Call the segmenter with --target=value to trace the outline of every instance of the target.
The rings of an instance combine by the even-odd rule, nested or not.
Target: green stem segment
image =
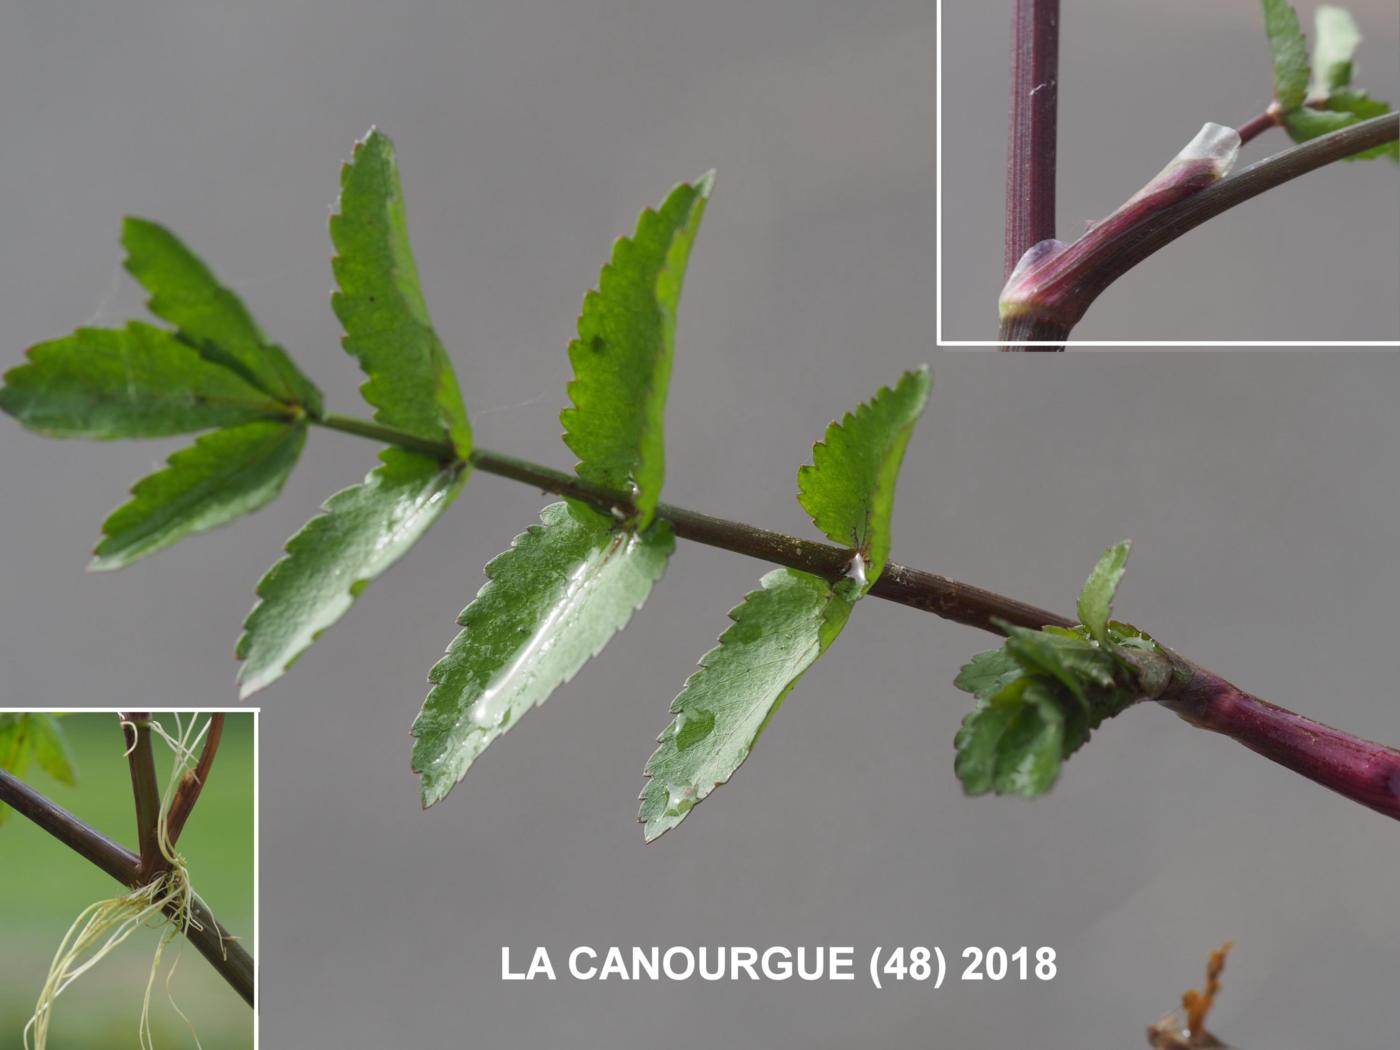
[[[4,770],[0,768],[0,800],[126,887],[136,889],[144,884],[139,856],[102,834]],[[254,961],[239,939],[219,924],[203,902],[195,897],[190,912],[191,923],[181,932],[230,986],[251,1006],[254,1001]]]
[[[343,415],[328,414],[321,418],[312,420],[315,424],[428,455],[434,458],[449,461],[456,458],[456,452],[448,442],[428,440],[402,430]]]

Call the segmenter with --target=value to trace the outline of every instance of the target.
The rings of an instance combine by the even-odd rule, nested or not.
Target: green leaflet
[[[28,717],[33,725],[32,748],[34,759],[42,770],[57,781],[70,785],[75,784],[77,778],[76,767],[68,741],[57,717],[49,713],[31,713]]]
[[[1349,12],[1342,8],[1330,5],[1319,5],[1315,12],[1316,37],[1312,57],[1312,82],[1308,92],[1308,98],[1323,100],[1351,84],[1353,57],[1362,39],[1359,29]]]
[[[905,373],[894,388],[882,388],[873,398],[829,427],[813,451],[813,464],[798,471],[799,501],[820,529],[841,545],[852,545],[859,555],[848,577],[836,583],[791,568],[771,571],[730,615],[732,623],[670,706],[675,718],[657,740],[660,744],[648,762],[640,816],[648,842],[680,823],[694,806],[734,773],[801,674],[824,652],[844,627],[855,603],[876,582],[887,560],[895,483],[909,437],[927,399],[931,379],[927,368]]]
[[[1371,97],[1359,89],[1335,92],[1327,101],[1327,110],[1303,108],[1284,115],[1284,127],[1294,141],[1303,142],[1373,117],[1388,113],[1392,110],[1388,103]],[[1344,160],[1353,161],[1389,156],[1393,161],[1400,162],[1400,142],[1392,141],[1349,156]]]
[[[1069,631],[1050,628],[1038,632],[1012,627],[1005,648],[978,655],[960,674],[955,684],[978,698],[956,737],[956,772],[969,796],[990,793],[1030,796],[1046,793],[1057,779],[1062,762],[1087,741],[1093,729],[1140,700],[1158,695],[1172,674],[1165,654],[1148,638],[1123,624],[1109,625],[1109,646],[1104,648],[1081,628]]]
[[[152,313],[170,323],[208,359],[236,371],[254,385],[283,403],[303,406],[314,417],[321,416],[321,393],[280,348],[268,341],[237,295],[219,283],[204,263],[166,228],[147,220],[127,216],[123,223],[122,242],[127,252],[125,267],[151,294],[147,304]]]
[[[718,785],[726,782],[748,755],[757,738],[802,674],[830,645],[843,628],[860,593],[855,581],[844,580],[834,586],[821,578],[788,568],[771,571],[729,616],[733,621],[670,706],[675,717],[659,737],[659,745],[647,764],[640,816],[647,842],[674,827]]]
[[[1392,111],[1390,105],[1359,90],[1349,90],[1353,72],[1353,56],[1363,37],[1351,15],[1342,8],[1322,4],[1316,11],[1316,41],[1311,60],[1306,57],[1306,46],[1295,11],[1281,0],[1262,0],[1267,29],[1274,52],[1275,70],[1275,95],[1285,129],[1293,141],[1300,143]],[[1400,163],[1400,144],[1390,142],[1346,157],[1349,162],[1387,156]]]
[[[957,733],[955,770],[969,796],[990,793],[1032,796],[1046,793],[1058,778],[1062,762],[1087,741],[1093,729],[1138,701],[1158,696],[1171,680],[1173,670],[1169,657],[1152,639],[1131,627],[1109,620],[1114,593],[1123,573],[1129,546],[1126,541],[1106,550],[1080,593],[1079,609],[1085,625],[1072,629],[1049,627],[1036,631],[1004,624],[1008,637],[1003,648],[979,654],[960,671],[955,686],[974,695],[977,702]]]
[[[56,717],[47,713],[0,713],[0,767],[15,777],[23,777],[31,761],[36,762],[42,770],[59,782],[71,785],[76,782],[76,770],[66,737]],[[0,824],[5,820],[10,808],[0,802]]]
[[[1301,30],[1296,11],[1284,0],[1261,0],[1266,32],[1272,49],[1274,76],[1274,98],[1285,113],[1302,105],[1307,95],[1310,75],[1310,66],[1305,39]]]
[[[462,629],[428,677],[433,686],[414,725],[413,769],[421,775],[424,807],[441,800],[464,775],[483,750],[576,673],[638,610],[663,572],[675,544],[670,524],[659,520],[642,533],[618,528],[616,522],[580,504],[554,503],[541,511],[541,524],[532,526],[486,566],[487,582],[457,620]]]
[[[999,701],[980,704],[964,721],[954,741],[957,751],[955,770],[967,794],[1017,794],[1030,797],[1047,792],[1057,778],[1062,761],[1083,742],[1082,738],[1067,746],[1064,710],[1051,690],[1041,681],[1020,678],[998,695]]]
[[[121,438],[157,438],[265,419],[288,419],[289,410],[234,372],[208,360],[173,333],[133,321],[121,329],[80,328],[69,336],[36,345],[29,350],[27,362],[6,372],[0,394],[0,407],[28,428],[54,437]]]
[[[852,547],[865,559],[865,590],[877,580],[888,558],[895,485],[908,440],[926,402],[931,382],[927,367],[904,373],[894,388],[883,388],[870,400],[828,427],[823,440],[813,447],[813,463],[798,470],[799,501],[818,528],[839,545]]]
[[[257,421],[201,435],[194,444],[169,456],[167,468],[139,480],[132,490],[133,498],[113,512],[102,525],[103,536],[90,567],[95,570],[116,569],[170,546],[189,535],[208,530],[262,507],[276,497],[297,461],[306,437],[306,424]]]
[[[1082,588],[1077,607],[1080,621],[1087,629],[1090,635],[1104,645],[1108,644],[1107,629],[1113,598],[1124,572],[1132,541],[1125,540],[1107,549],[1100,558],[1093,571]]]
[[[974,696],[980,700],[986,700],[1002,690],[1021,674],[1020,665],[1003,649],[995,649],[976,654],[969,663],[962,667],[955,681],[955,687]]]
[[[1341,90],[1333,93],[1328,102],[1328,110],[1354,115],[1355,122],[1390,113],[1393,107],[1385,101],[1372,98],[1363,90]],[[1366,160],[1385,156],[1400,164],[1400,141],[1392,141],[1352,155],[1344,159],[1348,161]]]
[[[578,337],[568,347],[574,376],[567,389],[573,406],[561,412],[565,443],[579,458],[578,475],[632,498],[638,528],[645,528],[653,518],[664,478],[664,412],[673,357],[678,308],[689,254],[714,181],[712,172],[689,184],[677,185],[658,210],[643,211],[633,238],[619,238],[600,275],[598,289],[586,295],[578,323]]]
[[[332,264],[339,290],[332,298],[332,306],[345,331],[343,347],[358,360],[369,379],[360,387],[365,400],[375,408],[375,420],[428,440],[450,440],[460,460],[469,457],[473,437],[451,362],[433,327],[419,281],[409,241],[406,217],[393,143],[374,128],[355,148],[352,159],[342,167],[339,205],[330,220],[330,233],[337,253]]]
[[[391,447],[380,454],[381,463],[363,482],[336,493],[324,504],[324,513],[314,518],[286,543],[286,555],[273,566],[257,585],[259,600],[247,618],[237,648],[237,657],[244,661],[239,673],[240,695],[245,698],[280,677],[323,631],[339,619],[369,583],[407,552],[457,495],[469,471],[462,463],[442,464],[426,456]]]

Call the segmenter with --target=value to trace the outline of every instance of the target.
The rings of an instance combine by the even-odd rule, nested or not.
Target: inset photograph
[[[256,710],[235,711],[80,712],[0,710],[0,987],[0,1045],[40,1050],[85,1046],[200,1047],[204,1050],[245,1050],[256,1045],[255,986]]]
[[[1344,6],[1267,0],[1165,4],[1149,0],[1013,0],[1008,4],[942,3],[939,46],[937,339],[939,346],[1047,350],[1078,347],[1400,347],[1400,208],[1400,116],[1393,110],[1400,71],[1400,28],[1392,0],[1352,0]]]

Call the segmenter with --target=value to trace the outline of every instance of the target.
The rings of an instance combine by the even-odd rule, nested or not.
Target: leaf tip
[[[110,572],[124,567],[127,563],[117,559],[95,552],[85,567],[85,572],[96,573]]]
[[[421,810],[425,812],[444,800],[459,781],[449,779],[445,787],[437,780],[431,777],[423,770],[415,768],[414,772],[420,776],[420,802]]]
[[[245,631],[240,637],[235,650],[236,659],[243,661],[240,665],[237,673],[238,701],[244,701],[270,684],[283,674],[287,667],[271,668],[250,662],[252,643],[252,635],[245,624]]]
[[[717,174],[716,169],[711,168],[692,182],[692,187],[701,198],[708,200],[712,193]]]
[[[375,124],[371,124],[363,136],[356,141],[354,149],[357,154],[361,148],[381,149],[392,146],[392,140]]]
[[[121,242],[130,252],[131,247],[130,240],[150,231],[164,229],[155,222],[138,216],[128,214],[122,217],[121,228]]]

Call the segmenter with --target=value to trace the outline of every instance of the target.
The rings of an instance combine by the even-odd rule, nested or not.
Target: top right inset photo
[[[1013,0],[993,4],[939,0],[937,343],[939,347],[1018,351],[1135,347],[1234,349],[1308,347],[1400,349],[1400,22],[1394,0],[1351,0],[1345,6],[1276,0]]]

